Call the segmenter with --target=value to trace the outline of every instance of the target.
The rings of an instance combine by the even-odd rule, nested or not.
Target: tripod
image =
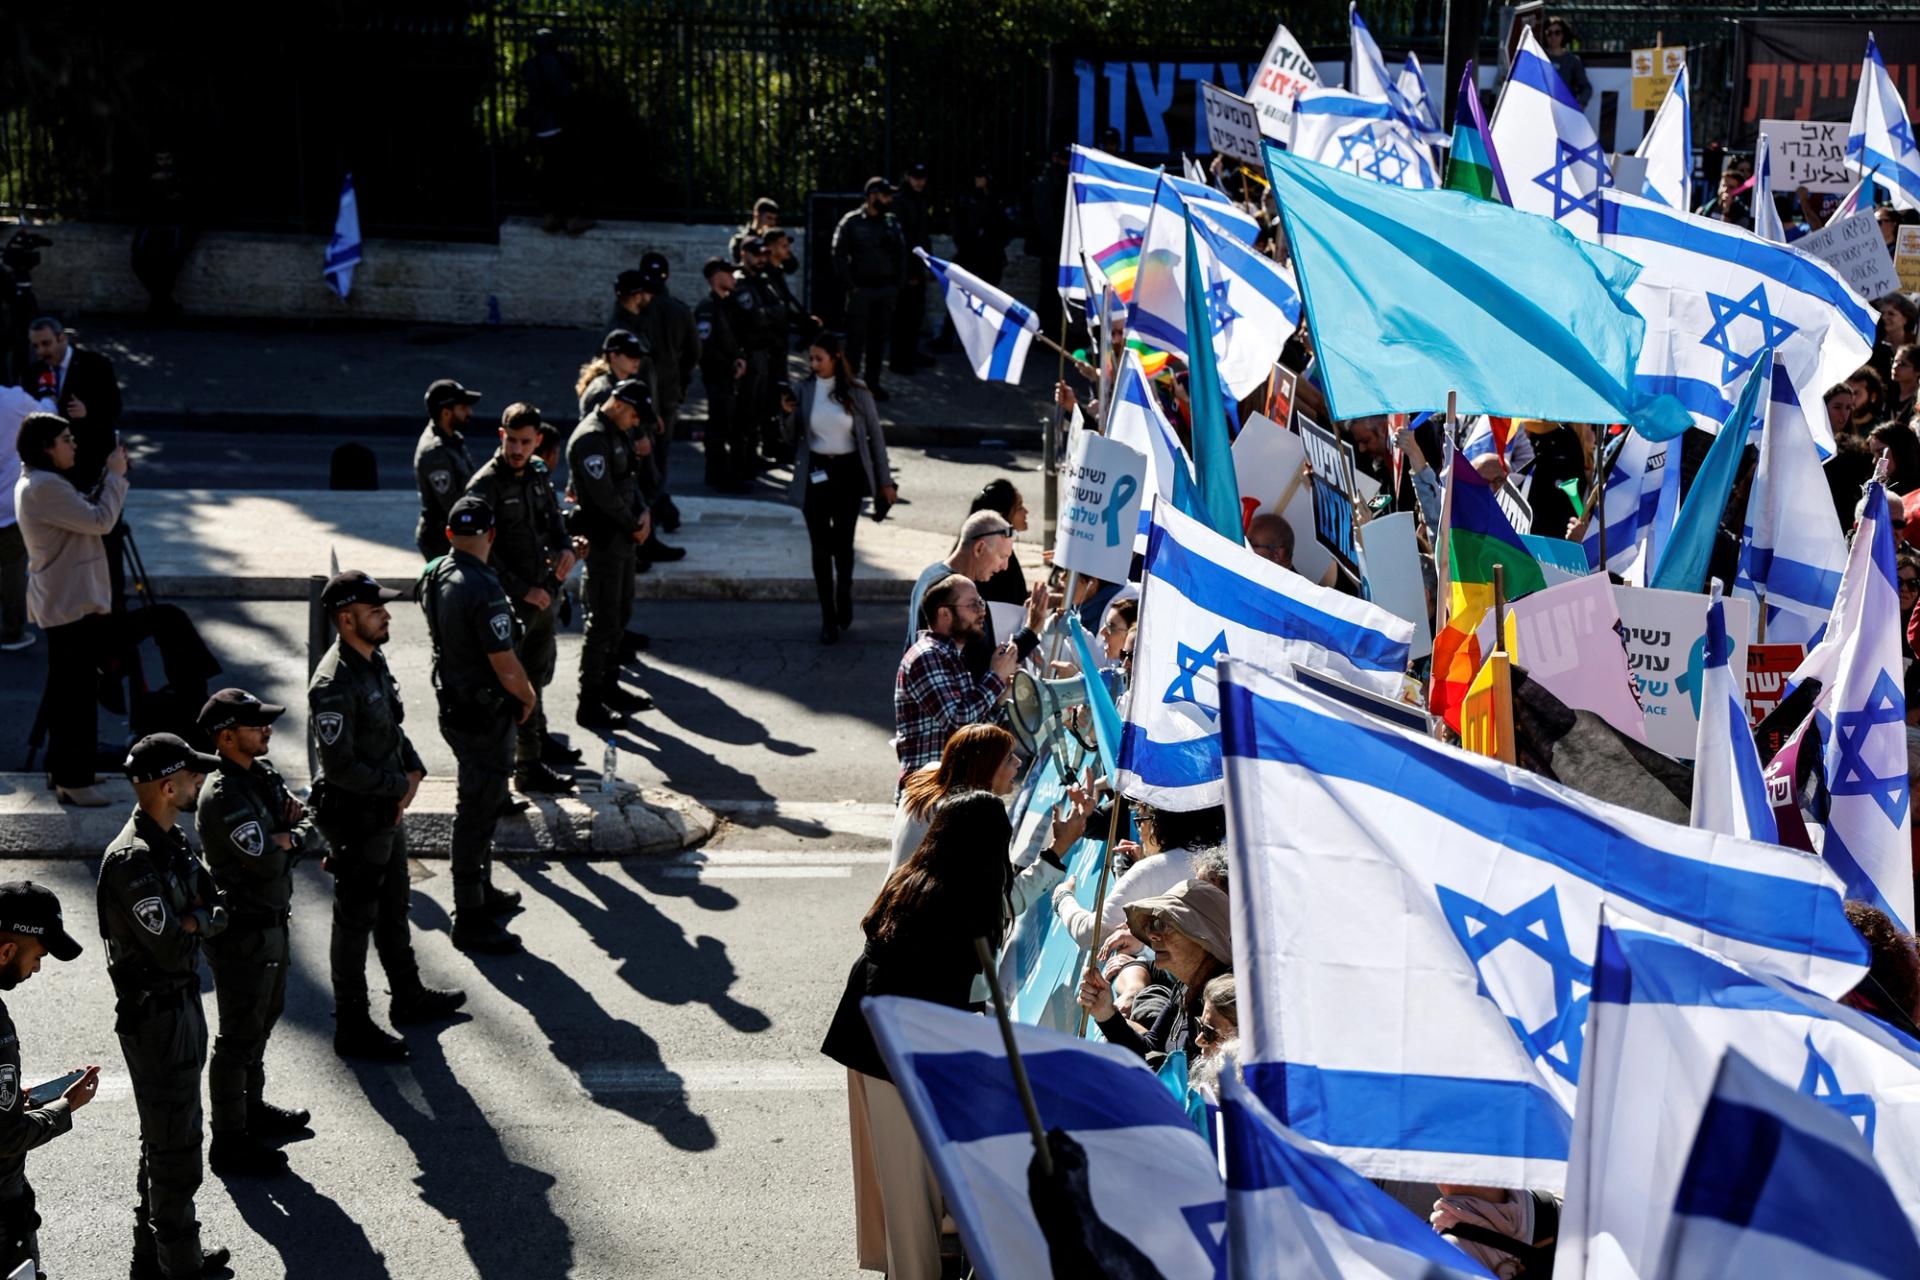
[[[106,642],[100,645],[96,673],[100,686],[94,706],[105,705],[114,710],[131,709],[132,700],[150,693],[131,627],[127,626],[128,606],[121,585],[129,579],[143,609],[155,608],[159,603],[151,588],[140,553],[128,527],[121,523],[103,539],[109,543],[109,558],[112,600],[110,614],[94,625],[108,627]],[[29,735],[23,771],[31,772],[49,736],[51,679],[44,689]],[[120,681],[129,681],[129,693],[122,695]],[[96,742],[96,757],[102,755]]]

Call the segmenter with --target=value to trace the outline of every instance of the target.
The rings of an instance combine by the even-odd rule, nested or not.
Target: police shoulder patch
[[[582,461],[583,468],[589,476],[597,480],[603,478],[606,472],[606,457],[596,452],[585,456]]]
[[[429,473],[428,478],[429,484],[437,494],[445,495],[450,488],[452,477],[450,472],[445,470],[437,470]]]
[[[324,743],[331,745],[338,741],[344,725],[344,716],[337,712],[322,712],[315,715],[314,724],[316,731]]]
[[[263,853],[266,842],[265,834],[258,820],[250,820],[232,830],[231,841],[245,856],[258,857]]]
[[[132,911],[136,920],[151,933],[157,936],[163,932],[165,921],[165,909],[159,896],[151,896],[140,900],[134,904]]]
[[[13,1064],[0,1065],[0,1110],[9,1111],[13,1110],[19,1100],[18,1068]]]
[[[511,636],[512,622],[509,613],[502,612],[494,615],[490,620],[491,628],[497,639],[503,642],[508,641]]]
[[[713,325],[710,320],[703,318],[697,321],[696,330],[700,339],[704,341],[711,339]]]

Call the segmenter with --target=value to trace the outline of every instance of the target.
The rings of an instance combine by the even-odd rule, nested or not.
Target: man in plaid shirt
[[[899,783],[914,770],[938,760],[950,735],[967,724],[995,720],[1019,659],[1012,640],[996,649],[986,672],[976,677],[969,672],[961,654],[965,643],[982,636],[987,607],[973,581],[956,573],[935,582],[923,596],[923,616],[929,623],[903,657],[897,673],[894,700],[896,724],[895,746],[900,763]]]

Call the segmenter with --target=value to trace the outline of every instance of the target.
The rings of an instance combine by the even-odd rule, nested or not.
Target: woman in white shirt
[[[807,353],[812,374],[783,396],[785,436],[795,450],[792,500],[803,509],[811,547],[813,571],[823,619],[821,642],[833,644],[852,620],[853,535],[864,497],[874,496],[876,521],[897,498],[884,438],[871,392],[849,368],[839,335],[825,331],[815,338]]]

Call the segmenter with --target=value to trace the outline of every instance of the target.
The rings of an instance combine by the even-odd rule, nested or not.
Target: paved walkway
[[[486,393],[480,413],[492,417],[517,399],[541,405],[555,421],[572,419],[576,371],[593,353],[604,330],[357,323],[351,327],[313,323],[194,322],[181,327],[153,328],[139,318],[99,316],[79,330],[81,342],[109,354],[121,379],[129,425],[254,431],[323,430],[417,432],[425,416],[420,401],[430,381],[449,376]],[[1038,443],[1058,363],[1037,350],[1019,387],[980,382],[961,353],[940,356],[935,367],[910,378],[889,376],[892,399],[880,407],[890,442],[914,444]],[[697,376],[680,419],[684,434],[705,428],[706,390]],[[804,375],[804,363],[796,353],[790,373]]]

